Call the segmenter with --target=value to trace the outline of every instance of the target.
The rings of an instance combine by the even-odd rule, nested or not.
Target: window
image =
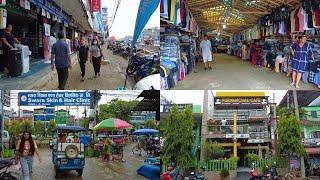
[[[312,138],[320,138],[320,131],[315,131],[313,132],[312,133]]]
[[[317,118],[318,116],[317,115],[317,111],[311,111],[311,117],[313,118]]]

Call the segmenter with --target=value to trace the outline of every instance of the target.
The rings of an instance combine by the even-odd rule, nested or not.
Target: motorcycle
[[[157,63],[159,60],[159,56],[155,55],[153,55],[153,57],[148,56],[144,57],[140,57],[135,54],[129,60],[127,69],[126,70],[127,75],[132,76],[134,76],[134,80],[137,82],[143,78],[149,76],[149,75],[157,73],[158,69],[159,68],[155,67]]]
[[[205,178],[204,179],[204,174],[203,172],[195,173],[194,171],[190,171],[187,175],[184,176],[184,180],[204,180]]]
[[[265,180],[265,177],[262,173],[261,175],[258,169],[252,169],[250,173],[250,180]]]
[[[266,180],[279,180],[278,172],[277,171],[276,166],[272,165],[270,169],[268,170],[267,175],[268,179]]]
[[[5,180],[18,180],[18,178],[17,177],[13,175],[13,173],[8,171],[8,168],[12,166],[13,164],[14,166],[14,160],[15,162],[14,157],[13,159],[5,160],[0,160],[0,179]]]

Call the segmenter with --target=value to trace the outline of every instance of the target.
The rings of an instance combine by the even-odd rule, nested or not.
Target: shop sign
[[[42,16],[46,16],[46,12],[43,8],[42,11]]]
[[[57,111],[55,114],[55,120],[56,124],[66,124],[68,119],[68,112],[66,111]]]
[[[7,22],[7,10],[5,9],[1,9],[0,7],[0,29],[2,29],[6,28]]]
[[[319,146],[320,144],[320,139],[318,138],[312,138],[308,139],[304,139],[303,141],[305,146]]]
[[[46,16],[49,20],[51,17],[50,13],[48,12],[47,11]]]
[[[27,0],[20,0],[20,6],[24,8],[25,9],[30,10],[30,2]]]
[[[246,142],[251,143],[264,143],[264,140],[262,139],[250,139]]]
[[[227,138],[236,139],[234,138],[239,139],[248,139],[250,137],[249,134],[226,134],[226,138]]]
[[[42,91],[40,92],[19,92],[19,105],[22,106],[90,106],[92,101],[91,98],[91,94],[89,91],[73,92],[75,91],[54,92],[48,92]]]
[[[101,8],[101,0],[91,0],[91,11],[94,12],[99,12]]]
[[[187,107],[188,106],[194,106],[191,104],[164,104],[166,105],[162,105],[162,111],[160,112],[166,113],[170,113],[172,108],[175,106],[178,106],[178,110],[180,111],[184,111]]]
[[[44,23],[44,30],[45,36],[50,36],[50,28],[51,28],[49,24]]]
[[[6,0],[0,0],[0,6],[5,6],[6,4]]]
[[[289,159],[290,169],[292,170],[301,168],[300,167],[299,158],[296,156],[290,156]]]
[[[53,21],[57,21],[57,18],[54,14],[53,17],[52,21],[53,19]]]
[[[215,104],[267,104],[266,99],[262,98],[258,98],[238,97],[231,98],[227,97],[229,98],[216,98],[215,100]]]

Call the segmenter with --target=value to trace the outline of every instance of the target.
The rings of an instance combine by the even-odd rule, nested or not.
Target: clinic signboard
[[[75,91],[77,92],[71,91],[65,91],[49,92],[42,91],[38,92],[19,92],[19,106],[90,106],[92,102],[92,97],[90,91]]]
[[[179,111],[183,111],[189,106],[191,106],[192,108],[193,104],[164,104],[166,105],[161,105],[161,112],[164,113],[170,113],[172,108],[175,106],[177,106]]]

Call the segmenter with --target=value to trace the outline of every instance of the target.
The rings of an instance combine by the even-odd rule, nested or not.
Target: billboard
[[[170,113],[172,108],[175,106],[177,106],[179,111],[183,111],[189,106],[193,106],[193,104],[164,104],[166,105],[161,105],[161,109],[160,111],[164,113]]]
[[[55,113],[55,120],[56,124],[67,124],[68,116],[68,111],[58,111],[56,112]]]
[[[263,104],[267,104],[267,99],[264,97],[216,97],[215,100],[215,105],[236,105],[247,104],[252,105],[257,104],[255,105]]]
[[[99,12],[101,8],[101,0],[91,0],[91,8],[92,12]]]
[[[82,92],[74,91],[67,91],[47,92],[42,91],[38,92],[19,92],[19,106],[90,106],[92,102],[91,93],[88,91],[80,91]]]

